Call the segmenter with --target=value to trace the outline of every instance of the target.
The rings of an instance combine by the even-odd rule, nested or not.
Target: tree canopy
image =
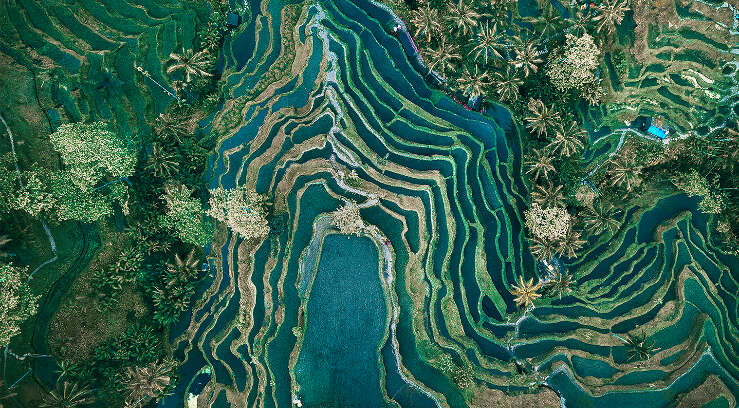
[[[173,231],[176,236],[184,242],[199,246],[204,246],[211,239],[213,232],[213,226],[212,221],[204,217],[204,211],[199,201],[191,196],[192,191],[181,184],[174,184],[165,187],[165,193],[161,198],[166,202],[167,212],[160,217],[160,224],[164,227]]]
[[[27,319],[36,313],[38,297],[32,293],[30,288],[27,282],[26,269],[13,266],[14,265],[1,263],[0,266],[0,347],[5,346],[9,343],[12,338],[20,332],[20,324]]]
[[[269,226],[266,218],[265,197],[259,194],[245,186],[240,186],[230,190],[225,189],[221,186],[210,191],[211,196],[209,202],[210,208],[206,213],[218,220],[226,223],[232,230],[240,235],[245,239],[260,239],[266,237],[269,232]]]
[[[546,68],[546,72],[554,86],[561,91],[576,90],[583,94],[592,93],[599,85],[595,73],[599,63],[600,51],[589,34],[585,33],[580,38],[570,34],[566,34],[566,44],[563,48],[554,51],[559,57],[552,58]]]
[[[133,174],[136,161],[136,152],[129,148],[120,137],[109,130],[104,122],[97,122],[90,124],[66,124],[50,135],[51,143],[63,160],[64,169],[52,170],[34,164],[27,169],[21,172],[19,184],[17,175],[9,160],[2,160],[0,171],[0,189],[3,193],[3,200],[0,200],[0,211],[22,210],[34,217],[48,215],[59,221],[74,220],[86,222],[93,222],[113,213],[112,202],[118,202],[125,209],[128,190],[122,179]]]

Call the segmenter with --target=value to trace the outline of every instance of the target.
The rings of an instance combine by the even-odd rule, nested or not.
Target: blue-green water
[[[326,406],[375,408],[385,406],[381,388],[381,366],[379,358],[379,350],[386,332],[388,312],[379,271],[378,249],[369,238],[331,234],[324,238],[317,271],[311,287],[306,307],[306,326],[301,349],[294,371],[296,380],[300,387],[299,397],[306,407]]]
[[[274,90],[252,100],[239,99],[268,71],[284,38],[278,31],[283,1],[272,0],[261,7],[272,15],[258,14],[232,37],[226,72],[227,93],[243,106],[210,161],[208,184],[229,187],[254,183],[259,193],[269,194],[287,215],[287,227],[274,238],[256,246],[246,259],[220,242],[223,261],[190,324],[194,336],[179,339],[178,354],[188,357],[181,377],[185,383],[205,365],[212,365],[216,386],[238,390],[249,407],[290,407],[295,392],[305,406],[383,406],[391,400],[402,407],[468,406],[469,390],[458,387],[452,373],[441,371],[439,359],[450,356],[455,367],[471,369],[478,385],[521,390],[509,384],[519,375],[514,359],[538,369],[548,385],[563,397],[566,407],[620,408],[620,401],[646,401],[654,408],[669,405],[679,394],[699,386],[707,373],[715,374],[729,387],[736,386],[736,280],[723,271],[738,264],[734,257],[713,250],[707,237],[712,219],[696,210],[698,199],[675,195],[662,198],[649,208],[627,208],[618,217],[623,224],[611,239],[593,239],[580,258],[563,261],[578,292],[563,297],[543,300],[516,326],[509,318],[518,311],[509,287],[520,276],[542,278],[529,249],[521,219],[529,193],[522,177],[522,157],[517,128],[505,106],[493,106],[487,116],[468,111],[430,86],[394,36],[385,30],[394,17],[368,0],[321,0],[306,7],[297,23],[297,47],[309,47],[300,76],[286,75]],[[362,220],[376,228],[390,248],[393,282],[386,294],[380,275],[382,254],[370,239],[327,234],[318,255],[317,272],[300,268],[311,241],[316,218],[326,216],[348,198],[363,203],[369,197],[338,183],[338,173],[353,170],[360,177],[359,190],[381,193],[361,209]],[[643,367],[631,366],[620,337],[646,327],[657,347],[671,350]],[[395,335],[388,334],[388,294],[396,301],[398,314]],[[603,395],[590,391],[593,380],[622,386]],[[712,355],[685,364],[691,353],[702,353],[710,346]],[[687,265],[696,275],[684,281],[678,277]],[[586,156],[595,162],[611,145]],[[677,311],[663,321],[666,309],[675,303]]]

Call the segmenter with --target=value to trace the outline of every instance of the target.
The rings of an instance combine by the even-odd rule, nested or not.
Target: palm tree
[[[547,259],[551,259],[556,248],[554,242],[546,240],[543,240],[537,237],[532,237],[530,240],[530,248],[531,252],[537,260],[541,261]]]
[[[504,45],[500,42],[500,37],[497,32],[497,27],[494,23],[492,27],[486,22],[475,35],[474,40],[475,45],[470,52],[470,55],[474,54],[475,61],[480,61],[481,57],[484,58],[484,63],[487,64],[489,59],[493,57],[499,58],[503,58],[498,49]]]
[[[9,388],[5,386],[4,382],[0,379],[0,401],[6,400],[11,398],[17,395],[16,393],[12,392]],[[4,405],[0,403],[0,408]]]
[[[457,30],[462,36],[467,36],[469,32],[471,34],[474,27],[477,27],[480,14],[473,9],[471,5],[464,0],[452,1],[448,11],[449,14],[446,17],[447,22]]]
[[[169,273],[173,278],[183,282],[191,282],[195,280],[200,271],[200,262],[194,255],[194,250],[191,250],[183,259],[177,254],[175,254],[173,263],[169,263],[167,266]]]
[[[437,49],[431,48],[428,52],[431,61],[428,67],[432,70],[437,70],[444,77],[448,71],[453,71],[455,67],[453,61],[461,59],[461,56],[458,52],[460,48],[456,45],[446,41],[446,37],[443,37]]]
[[[592,22],[592,13],[590,13],[590,9],[583,9],[579,7],[574,7],[569,10],[569,15],[573,17],[568,20],[571,25],[571,31],[573,35],[579,37],[586,33]]]
[[[537,17],[532,21],[542,37],[546,38],[553,32],[557,31],[560,25],[562,20],[558,10],[555,9],[549,0],[546,0],[540,3],[541,11],[541,15]]]
[[[614,207],[610,204],[599,201],[598,206],[595,205],[587,207],[584,214],[583,219],[589,231],[594,234],[599,234],[606,230],[607,230],[613,233],[617,230],[619,223],[615,218]]]
[[[507,23],[511,14],[516,15],[516,11],[514,10],[517,6],[517,0],[490,0],[489,11],[490,12],[484,15],[496,24],[500,24],[503,25]]]
[[[527,307],[533,306],[533,301],[542,295],[536,292],[541,288],[541,283],[533,284],[533,277],[527,282],[524,281],[523,276],[519,276],[519,285],[512,285],[511,294],[515,296],[514,301],[519,307]]]
[[[630,10],[627,4],[626,0],[605,0],[602,4],[597,7],[599,14],[594,17],[594,21],[598,22],[597,32],[601,32],[605,28],[608,34],[612,34],[616,30],[616,25],[621,23],[624,17],[626,11]]]
[[[494,87],[501,99],[505,101],[514,101],[518,99],[519,93],[519,87],[523,82],[520,78],[516,69],[509,66],[502,72],[495,72],[493,81]]]
[[[487,78],[487,73],[484,72],[480,73],[476,64],[473,72],[470,72],[470,70],[466,69],[463,75],[458,80],[458,86],[465,96],[472,97],[480,96],[484,94],[484,88],[488,85]]]
[[[575,230],[570,226],[564,238],[558,242],[556,252],[560,255],[565,255],[570,258],[577,258],[576,251],[580,250],[585,242],[585,241],[580,239],[581,234]]]
[[[523,119],[527,122],[527,127],[539,135],[547,135],[551,127],[560,120],[559,113],[550,108],[546,107],[541,100],[536,99],[533,99],[528,103],[528,107],[530,114]]]
[[[526,46],[519,46],[515,48],[515,53],[516,55],[513,61],[514,67],[522,69],[526,78],[531,72],[536,73],[538,69],[537,64],[544,62],[539,56],[534,44],[529,44]]]
[[[66,382],[62,384],[57,384],[57,388],[44,396],[40,405],[40,407],[47,408],[75,408],[87,406],[93,403],[94,399],[89,388],[85,386],[78,386],[78,384]]]
[[[611,176],[611,185],[616,186],[624,186],[628,192],[632,191],[634,187],[638,186],[641,182],[641,178],[640,176],[642,169],[638,167],[633,159],[629,159],[619,155],[616,159],[611,160],[611,163],[607,171],[608,175]]]
[[[552,163],[553,159],[546,150],[540,151],[536,149],[533,149],[534,155],[533,159],[526,161],[524,164],[529,167],[525,174],[531,174],[534,180],[537,180],[541,177],[548,178],[550,172],[555,172],[555,169]]]
[[[194,54],[193,49],[183,50],[182,54],[172,53],[170,55],[170,61],[174,62],[168,67],[166,72],[169,74],[180,70],[184,70],[185,82],[190,83],[193,76],[203,77],[204,76],[212,76],[212,74],[208,72],[212,64],[212,59],[207,50],[202,50]]]
[[[540,185],[536,185],[536,191],[532,192],[532,195],[534,199],[540,206],[545,208],[554,207],[563,207],[564,197],[562,192],[563,186],[561,185],[554,186],[550,180],[548,186],[544,187]]]
[[[649,341],[644,331],[642,330],[641,334],[627,334],[627,339],[623,340],[628,348],[627,353],[628,360],[647,360],[656,349],[653,341]]]
[[[154,240],[147,240],[144,242],[144,246],[148,255],[150,255],[159,252],[167,252],[172,247],[170,242],[153,239]]]
[[[558,270],[556,270],[551,273],[546,286],[551,292],[557,293],[561,300],[563,294],[569,294],[572,290],[570,287],[572,280],[570,276],[562,273]]]
[[[173,154],[167,152],[157,144],[153,144],[152,152],[148,160],[147,169],[152,170],[155,176],[160,177],[169,175],[176,169],[177,163]]]
[[[412,11],[410,21],[415,28],[414,35],[418,36],[425,35],[426,42],[431,42],[432,36],[442,32],[441,18],[438,10],[431,8],[429,3],[427,0],[425,4]]]
[[[172,365],[163,361],[162,363],[153,363],[143,367],[127,367],[122,377],[121,384],[127,395],[126,401],[128,407],[140,407],[146,404],[152,399],[157,399],[164,396],[171,382],[171,377]]]
[[[153,127],[154,132],[159,138],[164,139],[172,136],[178,143],[182,143],[182,138],[192,133],[189,122],[183,118],[178,116],[175,116],[169,113],[161,113],[155,120]]]
[[[584,146],[582,141],[588,133],[581,129],[574,120],[569,125],[565,126],[560,123],[555,133],[555,139],[552,140],[548,146],[553,152],[562,156],[567,157],[580,151]]]

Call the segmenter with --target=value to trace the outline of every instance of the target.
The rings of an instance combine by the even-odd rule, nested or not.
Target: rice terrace
[[[0,408],[339,408],[558,408],[734,408],[739,398],[739,6],[738,0],[1,0],[0,17]]]

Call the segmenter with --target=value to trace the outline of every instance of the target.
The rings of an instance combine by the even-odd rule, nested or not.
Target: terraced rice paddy
[[[183,361],[178,386],[161,406],[183,407],[190,393],[203,393],[212,407],[291,407],[297,399],[309,406],[465,407],[479,386],[513,393],[534,390],[542,384],[556,391],[566,407],[669,406],[678,397],[720,407],[735,406],[739,374],[737,318],[739,260],[715,248],[709,232],[715,219],[697,210],[697,200],[681,195],[665,196],[648,206],[631,208],[621,214],[616,235],[592,238],[580,258],[556,262],[574,277],[571,295],[540,298],[532,312],[519,312],[510,293],[519,276],[544,280],[548,272],[532,256],[521,224],[528,192],[522,177],[519,127],[502,105],[484,115],[468,110],[430,86],[389,29],[395,22],[389,10],[369,0],[319,0],[310,4],[275,0],[250,3],[254,15],[226,41],[223,58],[226,102],[205,126],[224,135],[209,162],[207,181],[211,187],[249,184],[273,198],[279,212],[286,214],[288,227],[256,246],[221,230],[210,248],[211,274],[198,292],[196,305],[170,333],[176,357]],[[144,113],[161,112],[173,97],[135,71],[137,65],[165,84],[162,63],[173,50],[192,45],[194,14],[183,12],[176,2],[78,0],[76,13],[52,4],[42,8],[32,0],[18,0],[5,19],[13,24],[0,44],[7,53],[12,39],[30,45],[19,58],[50,60],[62,65],[50,94],[64,120],[110,118],[125,135],[147,128]],[[736,65],[715,67],[735,80],[721,83],[691,71],[692,64],[710,65],[717,54],[734,55],[687,23],[675,31],[651,35],[645,51],[654,54],[655,63],[629,73],[629,80],[619,86],[633,90],[623,102],[641,113],[677,112],[701,123],[705,117],[734,118],[736,98]],[[326,217],[346,200],[359,202],[363,221],[373,228],[358,238],[336,235]],[[647,361],[631,362],[622,338],[642,329],[658,350]],[[718,88],[715,112],[698,112],[695,93]],[[686,40],[700,45],[694,53],[676,53],[673,49]],[[461,389],[454,379],[470,373],[475,386]],[[584,154],[587,159],[603,155],[617,144]],[[619,112],[597,112],[590,116],[594,123]],[[682,9],[680,18],[699,21],[701,15]],[[665,69],[658,60],[684,61]],[[352,170],[360,180],[347,179]]]
[[[575,277],[573,294],[543,299],[531,313],[518,313],[510,291],[518,276],[545,278],[547,272],[532,259],[521,227],[526,188],[522,180],[518,129],[503,106],[491,117],[469,111],[430,87],[407,58],[399,41],[385,30],[394,22],[389,11],[371,2],[342,0],[283,6],[279,1],[264,2],[262,12],[229,40],[225,51],[228,100],[209,125],[225,134],[210,164],[210,187],[254,184],[288,215],[288,230],[257,246],[243,245],[237,237],[219,233],[211,249],[218,271],[203,289],[202,300],[174,334],[178,357],[185,360],[178,389],[165,405],[179,406],[191,380],[207,365],[214,377],[205,391],[213,406],[288,407],[297,399],[313,407],[333,388],[334,396],[355,406],[464,406],[473,389],[460,389],[452,379],[454,373],[471,372],[477,385],[515,393],[543,383],[555,390],[571,407],[666,406],[689,391],[718,406],[734,406],[737,386],[737,283],[735,275],[739,261],[713,248],[708,232],[712,219],[696,209],[697,201],[681,195],[665,197],[650,207],[633,207],[621,215],[621,228],[614,238],[597,237],[579,259],[560,262]],[[333,235],[325,216],[349,199],[360,203],[362,219],[374,228],[359,239]],[[622,337],[643,329],[659,351],[645,362],[630,362]],[[331,374],[355,364],[345,384]],[[366,334],[348,355],[346,341],[355,341],[359,329]],[[350,385],[361,372],[366,391]],[[359,182],[347,182],[350,170],[359,175]]]
[[[630,14],[618,33],[623,37],[636,37],[634,45],[640,64],[631,57],[628,64],[620,68],[626,71],[623,78],[617,79],[616,69],[607,56],[608,75],[603,76],[618,94],[619,103],[606,112],[597,113],[595,123],[603,123],[640,115],[663,115],[679,133],[686,134],[692,131],[702,136],[736,119],[737,93],[736,60],[739,17],[736,4],[710,1],[694,1],[679,5],[671,12],[646,12],[648,20],[635,35],[633,19],[638,18],[638,13]]]

